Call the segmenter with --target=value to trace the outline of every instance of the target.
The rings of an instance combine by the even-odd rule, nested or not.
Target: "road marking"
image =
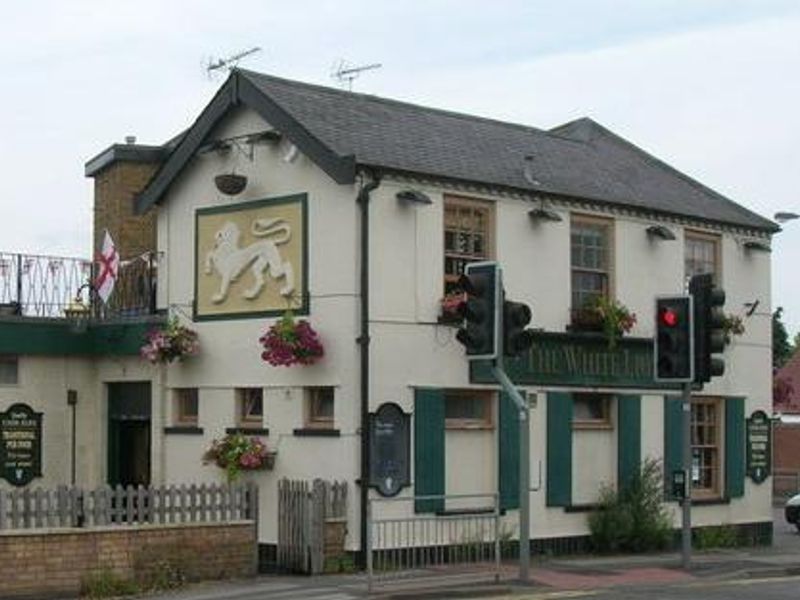
[[[521,595],[517,594],[501,597],[500,600],[507,600],[511,599],[518,600],[555,600],[587,597],[597,595],[601,590],[565,590],[567,591],[544,592],[540,592],[529,595]]]
[[[746,586],[759,584],[778,583],[790,581],[796,581],[800,580],[800,576],[795,575],[783,576],[740,579],[725,581],[706,581],[696,582],[686,585],[686,587],[712,587],[735,586]]]

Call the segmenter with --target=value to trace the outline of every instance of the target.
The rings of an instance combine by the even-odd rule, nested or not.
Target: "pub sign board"
[[[389,497],[397,495],[402,489],[410,484],[410,415],[406,413],[395,403],[385,403],[380,405],[375,413],[370,415],[370,486],[374,487],[382,496]]]
[[[13,486],[24,486],[30,483],[33,478],[42,476],[41,456],[42,436],[42,413],[33,411],[31,407],[22,403],[16,403],[8,408],[5,412],[0,412],[0,476],[7,480]]]
[[[768,415],[763,411],[759,410],[752,413],[746,424],[746,435],[747,475],[757,484],[763,483],[771,471],[772,433],[772,425]]]

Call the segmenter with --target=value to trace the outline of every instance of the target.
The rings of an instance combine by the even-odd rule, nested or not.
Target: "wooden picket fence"
[[[183,523],[226,522],[240,520],[257,520],[258,487],[251,483],[239,484],[203,484],[138,487],[104,486],[89,490],[74,487],[60,486],[54,489],[21,489],[8,491],[0,490],[0,531],[22,529]]]
[[[289,571],[315,574],[322,573],[324,569],[326,550],[326,540],[332,527],[341,527],[343,532],[346,525],[347,495],[347,485],[346,481],[332,482],[316,479],[312,482],[283,479],[278,483],[278,532],[277,559],[278,567]]]

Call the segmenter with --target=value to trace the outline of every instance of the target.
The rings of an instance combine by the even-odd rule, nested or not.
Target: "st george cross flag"
[[[101,251],[98,255],[97,260],[99,264],[98,274],[95,283],[95,290],[104,303],[107,303],[109,298],[113,291],[119,272],[120,258],[114,243],[108,231],[106,229]]]

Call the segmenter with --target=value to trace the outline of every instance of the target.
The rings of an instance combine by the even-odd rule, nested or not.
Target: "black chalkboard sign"
[[[374,487],[383,496],[395,496],[406,486],[410,485],[410,415],[403,412],[396,403],[383,403],[375,413],[370,415],[370,486]]]
[[[24,486],[31,482],[33,478],[42,476],[41,457],[42,433],[42,413],[33,411],[31,407],[25,404],[17,403],[8,408],[6,412],[0,412],[0,476],[7,480],[10,484],[17,486]]]
[[[747,420],[746,433],[747,467],[747,473],[754,483],[760,484],[765,481],[771,471],[771,460],[772,442],[771,438],[772,428],[769,416],[763,411],[759,410],[752,413]]]

